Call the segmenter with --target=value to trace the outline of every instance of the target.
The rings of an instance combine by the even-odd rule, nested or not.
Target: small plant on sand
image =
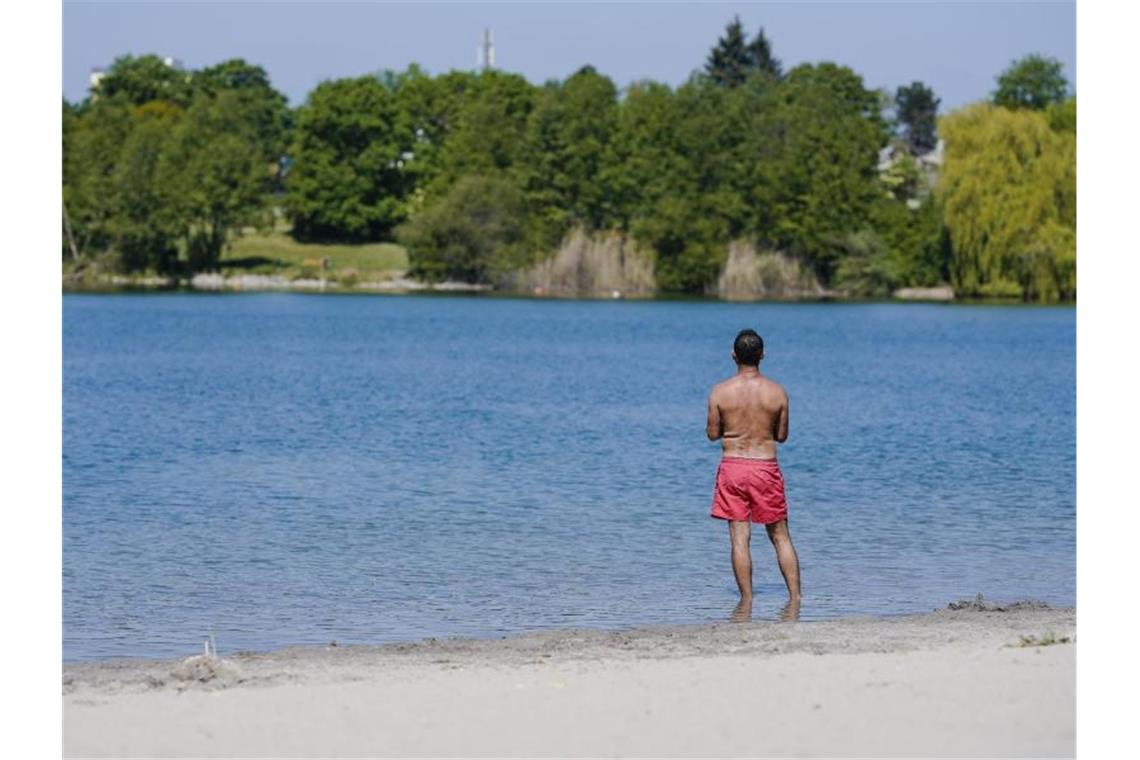
[[[1019,643],[1015,646],[1024,647],[1039,647],[1060,644],[1073,643],[1075,639],[1067,636],[1059,637],[1050,629],[1043,636],[1039,637],[1031,635],[1019,635]]]

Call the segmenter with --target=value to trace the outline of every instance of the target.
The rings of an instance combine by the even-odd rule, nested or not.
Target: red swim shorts
[[[714,518],[737,521],[750,520],[755,523],[768,524],[775,523],[787,517],[784,479],[776,459],[756,459],[726,456],[722,459],[717,472],[711,515]]]

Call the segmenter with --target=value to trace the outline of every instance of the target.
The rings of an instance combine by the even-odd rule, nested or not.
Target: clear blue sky
[[[926,82],[942,99],[943,111],[988,96],[997,74],[1015,58],[1034,51],[1060,59],[1072,86],[1076,83],[1075,5],[1071,2],[814,2],[617,3],[357,2],[92,2],[65,0],[63,18],[63,95],[74,102],[85,96],[90,69],[108,65],[117,55],[155,53],[180,59],[193,69],[238,56],[265,67],[275,85],[296,105],[322,79],[359,75],[416,62],[430,72],[474,68],[483,27],[494,29],[497,68],[523,74],[534,83],[565,77],[589,63],[621,86],[642,78],[678,85],[703,64],[708,51],[734,14],[738,14],[750,35],[762,25],[786,68],[799,63],[829,60],[851,66],[871,86],[893,89],[916,79]]]

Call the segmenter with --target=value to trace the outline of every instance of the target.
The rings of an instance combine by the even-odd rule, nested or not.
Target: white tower
[[[477,65],[484,70],[488,70],[494,67],[494,48],[492,31],[489,29],[484,29],[482,44],[478,50],[477,55]]]

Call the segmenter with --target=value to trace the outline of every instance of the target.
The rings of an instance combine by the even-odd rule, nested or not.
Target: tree
[[[873,231],[889,251],[894,275],[892,286],[908,286],[927,287],[949,282],[949,244],[942,221],[942,208],[937,196],[929,196],[916,207],[904,201],[883,198],[871,205],[868,229]],[[847,253],[854,252],[849,246]],[[841,258],[839,266],[844,265]]]
[[[100,100],[83,110],[69,109],[64,120],[63,167],[63,203],[68,218],[64,221],[71,229],[71,236],[75,240],[74,252],[83,257],[89,250],[106,251],[111,245],[109,222],[115,211],[114,175],[123,144],[133,125],[131,106],[121,100]]]
[[[407,121],[413,137],[412,157],[405,166],[416,189],[416,197],[409,201],[411,214],[421,201],[424,191],[444,170],[442,153],[444,146],[458,126],[459,113],[465,98],[478,86],[479,74],[462,71],[454,71],[435,77],[429,76],[413,63],[406,71],[393,74],[389,77],[403,119]]]
[[[612,82],[587,65],[561,84],[544,87],[527,125],[525,163],[519,170],[524,179],[528,203],[535,215],[537,240],[542,247],[554,248],[571,226],[582,225],[589,229],[599,229],[607,223],[608,200],[605,186],[598,181],[617,122],[617,90]]]
[[[152,98],[137,106],[125,90],[94,98],[77,107],[65,108],[63,169],[65,214],[65,235],[72,258],[101,257],[105,263],[128,272],[147,270],[170,272],[214,266],[234,229],[259,222],[278,155],[265,132],[269,110],[285,108],[283,99],[269,88],[262,69],[230,61],[191,79],[196,92],[187,110],[169,100]]]
[[[69,209],[69,188],[74,186],[77,172],[81,167],[76,165],[74,158],[75,134],[77,130],[80,117],[77,107],[63,98],[61,131],[62,143],[62,175],[63,183],[62,206],[63,238],[63,251],[77,261],[82,255]]]
[[[153,101],[132,109],[132,125],[122,144],[114,166],[109,189],[113,200],[106,225],[121,268],[129,272],[147,270],[163,273],[175,270],[178,256],[178,242],[182,229],[181,220],[160,175],[160,165],[174,129],[185,115],[181,108],[162,101]]]
[[[749,144],[752,115],[762,102],[765,77],[752,75],[743,86],[732,88],[711,87],[693,78],[676,92],[676,151],[680,160],[675,174],[670,180],[670,192],[651,210],[649,218],[640,220],[635,230],[642,236],[647,236],[657,254],[658,280],[665,289],[697,293],[705,292],[713,284],[726,257],[728,243],[748,230],[752,219],[749,198],[756,161]]]
[[[679,145],[678,126],[682,118],[675,93],[667,85],[647,81],[631,84],[623,99],[617,104],[614,131],[608,143],[599,182],[605,190],[607,219],[611,225],[628,232],[633,222],[648,215],[662,198],[678,189],[688,171],[688,162]]]
[[[753,57],[746,43],[742,25],[738,17],[734,17],[733,21],[727,25],[724,36],[720,38],[709,54],[706,64],[706,71],[711,80],[718,85],[732,87],[742,85],[754,65]]]
[[[1054,131],[1076,133],[1077,127],[1077,115],[1076,98],[1072,97],[1061,102],[1052,104],[1046,109],[1045,113],[1051,127]]]
[[[1034,53],[1012,63],[998,78],[998,88],[993,94],[992,101],[996,105],[1012,109],[1026,108],[1036,110],[1043,110],[1051,104],[1063,101],[1068,95],[1068,83],[1063,74],[1063,65],[1059,60]]]
[[[73,256],[86,259],[98,253],[106,266],[124,271],[150,270],[164,272],[176,269],[180,228],[177,213],[168,203],[158,171],[172,131],[184,116],[181,108],[166,101],[150,101],[142,106],[133,106],[123,97],[100,99],[72,112],[65,121],[63,165],[65,232]]]
[[[394,94],[372,76],[323,82],[312,92],[298,114],[285,207],[293,223],[293,235],[301,240],[333,239],[351,241],[381,240],[406,216],[406,200],[411,188],[409,173],[404,170],[404,162],[411,153],[413,137],[408,123],[397,106]]]
[[[834,279],[835,285],[853,295],[867,297],[886,297],[901,284],[905,268],[898,251],[887,244],[882,237],[869,229],[864,229],[843,237],[837,244],[844,254],[838,261]]]
[[[841,246],[847,235],[867,225],[872,204],[883,195],[877,173],[878,151],[887,143],[888,127],[881,115],[879,94],[864,87],[862,79],[848,68],[831,63],[796,66],[778,86],[767,93],[749,135],[748,154],[755,157],[754,181],[750,204],[755,210],[755,233],[769,245],[803,258],[826,285],[845,249]]]
[[[1030,110],[1012,111],[982,103],[961,109],[943,118],[940,127],[947,149],[939,190],[952,246],[950,273],[954,288],[965,295],[1011,296],[1046,301],[1075,297],[1075,134],[1052,130],[1044,114]]]
[[[761,27],[748,49],[751,67],[756,70],[762,72],[775,79],[780,79],[782,75],[781,61],[773,56],[770,43]]]
[[[194,271],[216,267],[224,248],[233,232],[244,226],[268,226],[266,199],[273,174],[273,165],[266,162],[262,136],[264,104],[241,90],[228,90],[214,96],[200,94],[172,133],[160,169],[161,186],[169,205],[176,210],[183,232],[189,268]]]
[[[430,280],[456,279],[474,283],[488,283],[526,263],[525,232],[525,209],[521,191],[503,176],[473,176],[462,177],[444,196],[438,198],[397,230],[397,239],[407,247],[412,274]]]
[[[522,76],[494,70],[484,70],[467,81],[452,83],[462,85],[457,108],[452,109],[454,125],[449,124],[439,154],[437,177],[427,191],[429,196],[439,195],[461,177],[472,174],[491,175],[509,172],[517,167],[526,149],[527,124],[536,99],[535,87]]]
[[[250,64],[241,58],[228,60],[193,73],[190,82],[193,93],[215,98],[224,93],[236,93],[243,102],[241,108],[245,117],[253,126],[258,136],[258,150],[267,162],[277,162],[286,150],[288,135],[292,120],[292,115],[284,95],[272,87],[268,75],[263,67]]]
[[[150,54],[137,57],[126,55],[116,58],[112,64],[92,90],[92,95],[99,98],[121,98],[136,106],[157,100],[163,100],[183,106],[187,105],[191,96],[190,77],[188,73],[167,65],[165,61],[157,56]]]
[[[936,120],[940,99],[934,96],[934,91],[918,80],[907,86],[898,87],[895,99],[897,119],[903,127],[907,146],[912,155],[920,155],[933,149],[937,143]]]

